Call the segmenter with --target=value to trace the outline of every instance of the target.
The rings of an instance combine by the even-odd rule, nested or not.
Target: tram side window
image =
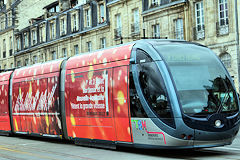
[[[144,110],[141,103],[138,95],[134,84],[132,72],[130,70],[130,78],[129,76],[130,82],[129,84],[130,88],[130,101],[131,117],[147,118],[146,112]]]
[[[143,63],[152,62],[152,60],[150,56],[144,51],[140,49],[137,49],[137,57],[136,58],[137,64]]]
[[[171,106],[169,100],[167,93],[167,91],[160,72],[155,62],[148,61],[150,62],[146,63],[143,63],[137,64],[138,68],[138,76],[141,88],[145,98],[147,101],[152,110],[156,113],[163,122],[171,126],[174,126],[174,121],[173,119]]]

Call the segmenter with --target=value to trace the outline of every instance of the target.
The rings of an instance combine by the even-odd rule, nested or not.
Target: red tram
[[[230,77],[226,70],[219,60],[210,50],[203,46],[196,44],[181,41],[165,40],[143,40],[98,51],[88,54],[82,54],[73,57],[16,69],[16,70],[0,74],[0,129],[2,133],[24,134],[36,136],[48,136],[74,140],[76,144],[98,146],[114,148],[118,145],[127,145],[137,147],[170,148],[179,148],[210,147],[231,144],[239,129],[239,104],[236,92]],[[206,75],[193,77],[193,71],[184,74],[179,69],[171,67],[184,64],[183,68],[192,67],[196,70],[206,71]],[[188,92],[183,87],[188,80],[192,83]],[[215,101],[219,100],[221,103],[212,102],[209,96],[216,96]],[[202,61],[207,57],[212,62]],[[217,70],[212,70],[213,61]],[[191,101],[185,97],[192,95]],[[179,52],[177,56],[171,53],[172,52]],[[181,81],[184,76],[184,82]]]

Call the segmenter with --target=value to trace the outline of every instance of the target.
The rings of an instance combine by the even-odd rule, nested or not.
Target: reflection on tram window
[[[131,117],[147,118],[147,115],[143,108],[136,90],[133,79],[132,73],[130,70],[130,78],[129,76],[130,82],[129,84],[130,88],[130,101]]]
[[[199,116],[204,117],[211,113],[220,113],[225,112],[235,114],[238,110],[236,97],[236,93],[230,81],[230,77],[226,71],[223,66],[211,50],[203,47],[199,47],[194,45],[189,44],[185,46],[174,45],[158,46],[156,48],[159,52],[165,61],[168,66],[177,90],[177,92],[182,108],[183,113],[187,114],[191,116]],[[168,50],[170,46],[172,49]]]
[[[212,82],[212,86],[204,86],[208,92],[208,103],[207,107],[204,107],[204,110],[201,112],[222,112],[237,111],[237,102],[236,104],[233,94],[234,96],[234,90],[232,86],[230,81],[227,76],[224,78],[218,77],[213,80]]]
[[[138,64],[139,79],[141,88],[144,95],[149,105],[156,114],[166,123],[172,126],[174,125],[171,107],[168,98],[166,88],[158,68],[157,69],[157,65],[153,62],[149,62],[149,63]]]

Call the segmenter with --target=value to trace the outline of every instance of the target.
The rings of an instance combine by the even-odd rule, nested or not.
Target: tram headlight
[[[215,122],[215,126],[218,128],[221,127],[222,123],[220,120],[216,120]]]

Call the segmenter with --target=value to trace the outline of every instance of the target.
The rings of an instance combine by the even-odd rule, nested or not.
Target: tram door
[[[113,96],[114,116],[116,133],[116,140],[119,141],[128,142],[132,142],[131,134],[130,119],[130,111],[128,103],[128,94],[129,96],[128,89],[128,76],[129,78],[128,66],[122,66],[120,67],[114,68],[113,73]]]
[[[1,96],[0,101],[0,130],[9,131],[10,129],[9,113],[8,104],[9,104],[8,97],[8,86],[7,84],[3,84],[1,85],[0,83],[0,98]]]

